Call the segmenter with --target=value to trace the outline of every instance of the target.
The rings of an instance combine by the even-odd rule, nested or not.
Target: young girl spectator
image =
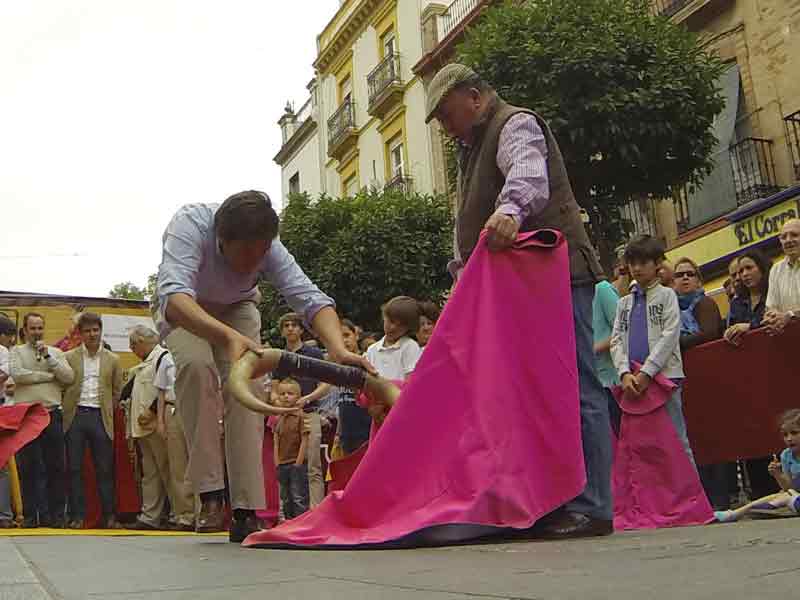
[[[781,491],[775,494],[760,498],[736,510],[715,512],[715,518],[721,522],[734,522],[754,509],[763,510],[773,510],[787,506],[795,514],[800,513],[800,458],[800,409],[792,409],[783,414],[780,420],[780,427],[786,447],[782,452],[779,459],[774,458],[768,467],[768,472],[775,480]]]
[[[366,409],[356,404],[356,392],[348,388],[340,387],[335,389],[338,394],[338,415],[336,437],[333,446],[339,446],[346,455],[355,451],[369,439],[371,424],[372,420]],[[358,353],[356,327],[352,322],[343,318],[341,322],[342,330],[342,335],[346,349],[351,352]]]
[[[418,331],[420,314],[418,302],[414,299],[407,296],[398,296],[390,300],[382,307],[384,335],[382,339],[370,346],[365,354],[367,358],[381,376],[391,380],[404,381],[414,369],[421,353],[420,346],[409,336]]]
[[[436,304],[430,301],[419,302],[420,317],[419,321],[420,325],[416,335],[419,346],[423,348],[426,346],[433,332],[436,323],[439,317],[441,310]]]
[[[729,343],[738,346],[742,343],[744,334],[751,330],[761,327],[765,310],[771,264],[768,258],[761,252],[753,249],[745,252],[738,258],[737,267],[741,285],[731,305],[729,320],[729,325],[725,332],[724,337]]]

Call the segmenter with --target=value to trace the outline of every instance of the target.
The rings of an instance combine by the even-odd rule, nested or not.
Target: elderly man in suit
[[[114,406],[119,401],[123,377],[123,370],[117,355],[102,346],[102,318],[95,313],[85,312],[79,318],[78,327],[82,341],[82,345],[68,352],[65,358],[75,374],[74,383],[65,390],[63,401],[63,414],[70,475],[70,515],[69,528],[81,529],[87,512],[82,477],[82,465],[85,448],[89,448],[95,468],[102,513],[101,527],[111,528],[115,526],[113,495],[113,464]]]

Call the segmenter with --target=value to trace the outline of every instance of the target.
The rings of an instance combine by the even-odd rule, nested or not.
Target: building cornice
[[[312,117],[308,117],[294,133],[288,141],[282,146],[280,150],[273,159],[275,163],[283,167],[305,144],[317,131],[317,123]]]
[[[324,47],[320,47],[318,56],[313,65],[316,71],[323,74],[327,73],[330,69],[331,64],[335,62],[340,53],[352,47],[354,41],[372,21],[376,12],[383,12],[389,6],[395,5],[397,0],[360,0],[360,3],[342,23],[338,23],[342,16],[352,6],[350,2],[344,3],[318,39],[321,41],[330,28],[338,24],[338,28],[332,36],[331,40]]]

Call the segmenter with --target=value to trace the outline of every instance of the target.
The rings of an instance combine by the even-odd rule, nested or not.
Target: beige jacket
[[[74,373],[59,349],[47,346],[49,358],[37,360],[34,348],[27,344],[14,346],[10,351],[9,357],[10,375],[16,384],[14,399],[14,404],[31,403],[39,403],[50,409],[61,406],[63,388],[73,383]]]
[[[132,438],[142,438],[156,431],[156,419],[152,419],[145,425],[141,425],[138,420],[140,415],[147,415],[151,405],[158,398],[158,390],[154,384],[158,359],[167,349],[157,344],[144,361],[130,370],[129,377],[135,377],[130,404],[129,425]]]
[[[114,407],[119,400],[123,379],[123,372],[118,355],[101,347],[99,351],[100,355],[100,375],[99,388],[100,404],[104,427],[110,439],[114,437]],[[80,400],[84,375],[84,353],[82,345],[66,353],[66,359],[74,373],[74,382],[65,390],[63,398],[63,419],[65,432],[69,430],[77,410],[77,406]]]

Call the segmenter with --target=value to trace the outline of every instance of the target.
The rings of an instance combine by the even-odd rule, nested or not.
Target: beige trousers
[[[194,525],[195,513],[195,497],[188,475],[188,451],[184,431],[180,417],[173,407],[167,405],[165,418],[170,477],[170,502],[176,522],[182,525]]]
[[[321,440],[321,415],[317,412],[309,413],[311,430],[309,436],[307,451],[307,460],[309,495],[309,505],[312,510],[314,508],[324,500],[325,492],[325,487],[322,469],[320,450]]]
[[[166,337],[166,343],[173,356],[176,367],[176,403],[184,428],[188,451],[188,473],[195,494],[225,489],[224,464],[227,468],[232,509],[263,509],[265,505],[262,453],[264,426],[263,416],[247,409],[219,389],[226,383],[230,367],[223,348],[212,347],[209,342],[179,327]],[[214,317],[255,341],[260,341],[260,315],[253,301],[245,301],[213,310],[205,309]],[[224,457],[220,438],[219,405],[224,405],[223,416],[225,445]],[[253,391],[263,397],[263,390],[254,382]]]
[[[142,504],[140,520],[154,527],[159,527],[169,490],[170,476],[166,441],[156,432],[137,439],[141,450],[142,460]]]

